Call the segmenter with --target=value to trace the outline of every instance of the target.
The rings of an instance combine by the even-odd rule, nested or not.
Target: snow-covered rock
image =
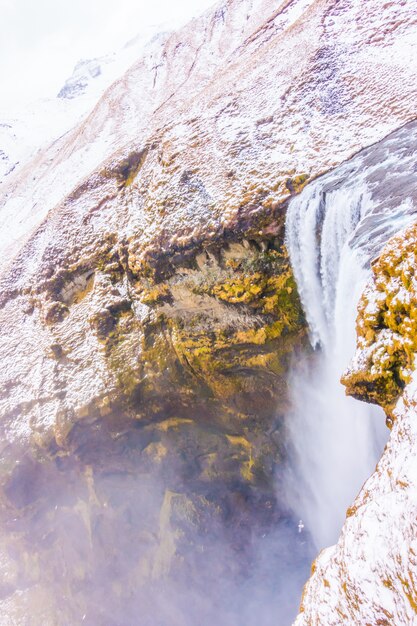
[[[42,152],[4,184],[0,210],[2,241],[11,254],[12,241],[28,233],[55,206],[94,170],[103,171],[105,159],[122,160],[131,152],[150,148],[142,177],[152,168],[152,181],[142,197],[146,204],[170,203],[169,197],[180,195],[181,170],[197,171],[211,200],[199,214],[195,209],[187,238],[227,227],[249,206],[266,211],[289,196],[287,179],[299,174],[315,176],[391,131],[415,115],[415,12],[410,2],[386,3],[383,10],[376,0],[365,3],[304,0],[276,3],[266,0],[235,0],[217,6],[161,43],[153,44],[139,61],[105,93],[104,97],[80,126]],[[167,220],[156,219],[146,228],[148,240],[160,231],[163,222],[165,232],[178,233],[185,215],[180,201],[171,208]],[[7,228],[13,214],[13,233]]]
[[[31,101],[27,97],[27,103],[12,110],[8,109],[0,110],[0,185],[5,185],[8,177],[12,172],[16,174],[28,161],[46,149],[55,141],[62,137],[85,118],[109,86],[118,78],[125,73],[128,68],[149,45],[153,46],[157,42],[162,43],[167,37],[168,33],[158,33],[155,27],[136,37],[117,52],[100,58],[79,61],[75,67],[73,73],[67,80],[55,98]]]
[[[57,98],[66,98],[71,99],[80,95],[84,94],[90,82],[94,79],[98,78],[102,73],[102,68],[100,62],[96,58],[91,60],[82,60],[78,62],[74,69],[73,75],[67,80],[63,88],[59,92]]]

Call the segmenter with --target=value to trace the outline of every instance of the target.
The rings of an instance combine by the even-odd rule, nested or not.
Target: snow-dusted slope
[[[282,373],[286,366],[276,362],[270,345],[283,330],[281,318],[269,334],[240,305],[253,302],[252,286],[238,273],[251,249],[264,254],[263,265],[280,268],[275,277],[286,304],[296,288],[286,287],[285,254],[281,247],[284,215],[288,198],[310,180],[416,116],[417,17],[413,0],[382,4],[379,0],[226,0],[164,41],[153,41],[139,60],[105,92],[84,121],[8,176],[0,199],[0,222],[2,271],[0,281],[1,368],[0,379],[2,462],[0,496],[5,503],[0,548],[5,570],[0,619],[9,626],[8,615],[21,615],[23,603],[36,608],[35,626],[56,624],[55,606],[63,596],[64,623],[77,623],[87,609],[94,612],[90,624],[109,623],[94,617],[106,602],[129,602],[140,588],[144,600],[160,574],[176,572],[175,550],[189,525],[199,523],[200,538],[219,510],[200,495],[192,502],[170,481],[138,542],[134,518],[147,513],[129,508],[146,483],[134,484],[133,494],[118,502],[120,463],[129,483],[150,468],[165,468],[164,457],[178,461],[174,439],[200,417],[210,442],[196,461],[193,443],[203,441],[200,429],[194,440],[183,434],[190,467],[199,467],[198,487],[219,479],[218,458],[244,458],[236,479],[252,486],[258,472],[250,441],[259,401],[247,420],[242,416],[261,380],[254,375],[261,367],[268,382],[274,367]],[[220,327],[217,349],[224,350],[232,331],[240,336],[229,357],[239,359],[253,349],[247,369],[238,360],[215,381],[215,392],[235,398],[231,381],[236,376],[245,405],[222,413],[221,433],[216,432],[218,414],[206,415],[211,358],[209,342]],[[132,557],[121,581],[115,583],[108,547],[122,540],[129,527],[128,553],[139,546],[143,553]],[[235,528],[247,529],[245,502],[251,501],[254,510],[271,511],[272,501],[249,487],[250,498],[232,499],[229,511],[244,511]],[[65,523],[69,516],[84,551],[65,541]],[[71,475],[76,486],[69,500],[60,500],[63,481]],[[62,572],[61,551],[74,548],[68,558],[74,567]],[[265,312],[281,307],[266,294]],[[283,318],[290,327],[295,315],[291,304]],[[97,581],[95,597],[90,596],[90,581]],[[94,543],[92,529],[105,529]],[[52,479],[58,503],[49,497]],[[206,285],[214,272],[220,284]],[[113,473],[109,480],[106,470],[111,460]],[[256,276],[256,256],[249,270]],[[203,408],[195,411],[196,395]],[[185,385],[181,399],[174,394]]]
[[[59,139],[85,118],[108,87],[119,77],[125,73],[128,68],[138,57],[148,45],[154,45],[156,41],[161,43],[169,36],[165,33],[156,34],[156,28],[139,35],[120,50],[112,54],[99,58],[79,61],[75,67],[73,73],[66,81],[56,98],[38,100],[14,110],[0,110],[0,185],[4,186],[7,182],[7,177],[21,169],[30,158],[46,149],[52,142]]]
[[[360,148],[380,138],[415,114],[415,11],[411,2],[385,4],[382,11],[379,2],[334,2],[330,0],[298,0],[276,3],[266,0],[234,0],[218,6],[170,37],[164,45],[155,45],[118,81],[110,88],[86,120],[68,135],[40,154],[4,186],[0,212],[0,224],[3,232],[14,215],[14,233],[9,232],[4,244],[10,245],[12,239],[23,235],[103,161],[120,150],[120,162],[130,152],[152,146],[145,170],[153,168],[152,183],[142,196],[150,206],[161,198],[160,189],[164,185],[164,195],[178,192],[179,173],[173,174],[162,164],[181,160],[181,170],[196,170],[212,200],[200,220],[193,214],[193,230],[197,235],[198,223],[215,231],[233,220],[243,206],[259,206],[266,210],[289,195],[286,180],[293,174],[315,175],[346,158]],[[164,226],[179,231],[180,206],[172,210]],[[161,220],[155,220],[156,233],[161,227]]]

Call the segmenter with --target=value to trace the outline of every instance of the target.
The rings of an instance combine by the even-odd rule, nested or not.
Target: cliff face
[[[276,493],[275,475],[285,455],[283,416],[288,408],[287,375],[290,359],[307,345],[306,327],[295,284],[281,236],[247,239],[236,232],[220,243],[174,251],[142,264],[114,235],[96,242],[89,255],[77,250],[73,264],[57,269],[53,253],[38,284],[23,294],[9,294],[0,312],[2,329],[1,354],[8,357],[1,390],[3,454],[2,475],[2,523],[5,559],[3,612],[18,622],[30,610],[33,624],[55,624],[88,616],[87,623],[107,625],[109,612],[124,623],[135,623],[138,606],[150,624],[158,624],[175,610],[179,612],[181,623],[212,619],[213,606],[200,608],[203,588],[212,589],[220,615],[236,590],[227,587],[253,574],[260,539],[288,522],[290,515]],[[294,521],[288,535],[292,558],[301,559],[306,549],[298,547]],[[10,340],[16,324],[23,329],[18,340]],[[64,585],[68,600],[59,595]]]
[[[417,532],[416,515],[417,511],[416,492],[417,460],[416,456],[417,432],[416,427],[417,393],[414,358],[416,335],[415,329],[416,289],[415,277],[417,230],[414,225],[389,242],[373,265],[373,277],[362,298],[358,318],[358,348],[352,366],[343,378],[348,393],[367,401],[379,403],[387,412],[387,422],[391,429],[390,439],[374,473],[364,485],[359,495],[348,511],[342,534],[337,545],[324,551],[315,562],[311,579],[305,589],[300,615],[296,624],[415,624],[417,617],[417,569],[416,550]]]
[[[0,294],[1,517],[1,565],[0,624],[110,623],[135,622],[140,605],[144,623],[184,623],[187,602],[178,600],[191,579],[200,604],[207,584],[247,576],[261,537],[289,519],[273,484],[285,451],[283,415],[288,408],[287,375],[289,360],[308,347],[305,324],[283,240],[283,223],[287,200],[314,177],[414,116],[416,93],[413,65],[415,14],[411,3],[387,3],[320,0],[280,2],[238,0],[222,4],[161,44],[156,45],[107,91],[86,121],[27,164],[5,187],[0,209],[3,221],[14,220],[16,241],[4,236]],[[292,559],[306,557],[289,530]],[[220,606],[227,607],[229,588],[217,588]],[[164,590],[166,603],[156,609],[156,600]],[[207,622],[213,617],[208,606],[204,609]]]

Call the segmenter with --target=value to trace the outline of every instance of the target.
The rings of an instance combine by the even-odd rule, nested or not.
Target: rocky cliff
[[[308,347],[306,326],[283,240],[286,204],[308,181],[415,116],[415,10],[410,2],[391,3],[324,0],[267,1],[236,0],[221,4],[164,42],[159,41],[105,94],[87,119],[9,178],[1,200],[1,219],[13,221],[14,233],[2,238],[3,266],[0,285],[1,529],[0,624],[137,624],[159,624],[208,623],[217,616],[219,623],[230,624],[240,612],[251,625],[260,607],[248,605],[247,586],[230,608],[231,587],[221,581],[247,582],[259,563],[254,557],[275,527],[286,528],[292,560],[308,561],[308,550],[298,544],[293,518],[280,499],[279,471],[285,454],[285,416],[288,406],[287,374],[290,361]],[[207,586],[214,590],[220,618],[204,600]]]

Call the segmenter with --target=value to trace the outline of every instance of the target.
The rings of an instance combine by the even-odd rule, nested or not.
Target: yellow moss
[[[208,335],[200,333],[193,335],[189,332],[181,332],[179,328],[174,325],[171,325],[173,335],[184,350],[191,351],[197,355],[210,353],[213,345],[212,339]]]
[[[231,304],[243,304],[253,309],[257,313],[273,316],[277,319],[273,323],[269,322],[261,329],[252,329],[248,331],[241,331],[236,337],[236,341],[246,341],[258,344],[279,337],[286,327],[289,332],[301,327],[304,323],[295,282],[286,251],[267,250],[251,262],[242,262],[243,259],[227,261],[234,266],[233,277],[222,282],[199,287],[197,292],[206,293],[224,302]]]
[[[269,353],[265,354],[261,353],[247,359],[246,360],[246,365],[249,367],[255,367],[259,368],[261,367],[269,369],[272,366],[278,361],[277,356],[273,353]]]
[[[411,373],[415,366],[415,354],[417,350],[417,296],[415,284],[411,279],[416,261],[416,241],[417,229],[413,226],[406,235],[392,240],[379,259],[373,262],[374,284],[371,303],[367,291],[363,296],[359,305],[358,313],[357,332],[360,344],[367,347],[367,361],[366,366],[354,371],[349,371],[343,378],[349,394],[380,404],[389,412],[405,385],[410,381]]]
[[[143,303],[147,305],[154,305],[160,302],[165,298],[169,296],[170,292],[169,288],[167,284],[162,283],[155,286],[149,289],[142,289],[140,294],[140,298]]]
[[[264,328],[265,329],[267,340],[272,340],[280,337],[284,329],[287,325],[289,329],[292,329],[289,323],[286,324],[286,320],[279,320]]]
[[[260,345],[265,343],[267,339],[267,335],[266,328],[263,327],[258,329],[249,329],[244,331],[240,331],[236,332],[235,336],[236,342],[243,343],[247,343],[251,344]]]
[[[221,300],[234,304],[241,303],[248,304],[259,298],[260,294],[264,291],[267,281],[267,279],[260,273],[255,273],[249,276],[239,276],[221,284],[216,285],[215,284],[211,290],[212,294]]]
[[[252,446],[251,445],[249,441],[244,437],[239,435],[226,435],[227,440],[233,445],[236,446],[240,446],[244,448],[249,451],[250,451]]]
[[[304,332],[305,325],[292,272],[286,256],[275,251],[268,251],[258,262],[264,263],[264,271],[254,271],[245,275],[241,272],[232,279],[210,285],[197,285],[199,291],[210,295],[231,304],[250,306],[256,316],[253,327],[239,330],[225,332],[214,327],[210,333],[205,330],[194,330],[189,322],[185,328],[173,319],[169,323],[174,348],[185,367],[200,375],[215,394],[225,398],[244,391],[242,377],[239,371],[246,367],[251,368],[259,367],[274,371],[278,375],[284,375],[285,370],[280,360],[293,344],[283,339],[284,330],[287,337],[294,333]],[[254,346],[266,346],[269,342],[275,342],[266,353],[254,354]],[[198,318],[194,327],[199,328]],[[261,325],[262,316],[266,316],[263,323]]]
[[[157,305],[166,302],[166,298],[172,298],[174,315],[170,316],[170,308],[164,304],[163,312],[144,327],[130,311],[126,318],[121,314],[107,335],[106,351],[111,367],[115,372],[119,388],[150,411],[157,405],[156,397],[163,398],[159,391],[167,388],[167,383],[186,398],[202,385],[209,397],[225,401],[256,392],[253,372],[264,369],[278,377],[276,384],[284,389],[281,378],[286,375],[287,354],[306,336],[304,318],[286,251],[250,249],[247,256],[242,246],[230,246],[225,257],[227,262],[209,272],[192,270],[156,284],[145,266],[141,281],[137,280],[135,289],[141,300],[158,311]],[[181,317],[175,314],[175,285],[182,287],[181,294],[189,292],[192,307],[196,295],[213,298],[214,322],[208,327],[203,310]],[[222,315],[225,305],[236,308],[228,315],[216,322],[217,311]],[[139,260],[130,252],[129,267],[138,266]],[[245,319],[245,327],[239,324],[239,319]],[[247,321],[252,319],[252,326],[248,327]],[[214,300],[224,303],[220,307]]]
[[[286,180],[286,186],[288,190],[292,193],[300,193],[301,191],[307,183],[309,179],[309,175],[305,173],[291,177]]]
[[[252,458],[251,453],[248,461],[243,463],[240,470],[241,474],[241,475],[246,481],[250,482],[254,480],[254,477],[253,468],[255,464]]]
[[[186,424],[188,425],[193,423],[193,420],[185,418],[180,418],[172,417],[153,425],[153,429],[154,428],[163,432],[167,432],[172,429],[177,428],[181,426]]]

